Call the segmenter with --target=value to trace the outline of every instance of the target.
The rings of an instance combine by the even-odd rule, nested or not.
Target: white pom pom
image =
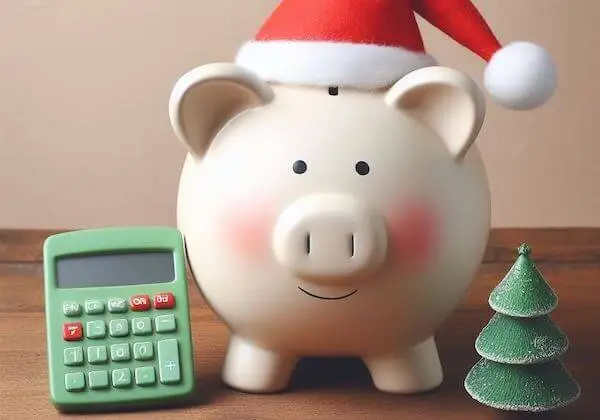
[[[555,65],[551,57],[546,50],[539,46],[528,42],[517,42],[505,46],[494,55],[487,66],[484,77],[484,82],[486,89],[495,101],[509,109],[522,110],[532,109],[541,106],[551,98],[555,91],[557,83],[557,74]]]

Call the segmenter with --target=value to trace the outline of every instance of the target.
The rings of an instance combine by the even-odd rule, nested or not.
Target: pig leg
[[[384,392],[409,394],[423,392],[436,388],[442,383],[443,377],[442,369],[434,339],[430,337],[422,343],[407,351],[397,354],[390,354],[382,356],[369,356],[362,359],[369,370],[375,387]]]
[[[256,393],[270,393],[282,390],[287,386],[299,358],[291,356],[279,354],[259,347],[238,336],[233,335],[229,344],[222,374],[223,381],[228,385],[241,391]]]

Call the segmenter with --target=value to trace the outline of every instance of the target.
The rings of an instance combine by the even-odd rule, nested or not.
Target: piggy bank
[[[414,393],[432,389],[442,384],[443,372],[433,335],[463,297],[483,257],[490,226],[490,197],[485,167],[474,143],[484,120],[485,109],[483,93],[470,78],[456,70],[439,66],[422,68],[403,77],[388,89],[375,91],[268,84],[255,73],[236,64],[216,63],[196,68],[178,79],[170,99],[170,118],[174,132],[189,151],[181,174],[177,207],[178,227],[184,235],[190,267],[206,302],[232,332],[222,371],[223,382],[239,390],[258,393],[279,391],[287,387],[297,362],[303,357],[357,357],[363,360],[378,390],[395,393]]]

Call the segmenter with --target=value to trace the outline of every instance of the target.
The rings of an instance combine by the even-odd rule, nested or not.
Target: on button
[[[135,311],[148,311],[150,308],[150,299],[149,295],[135,295],[130,298],[130,305],[132,310]]]

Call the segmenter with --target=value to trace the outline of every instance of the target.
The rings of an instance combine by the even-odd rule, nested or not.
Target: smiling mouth
[[[342,296],[336,297],[325,297],[317,295],[311,293],[299,286],[298,287],[299,289],[306,294],[310,296],[318,299],[327,300],[339,300],[347,298],[355,294],[358,290],[358,289],[355,290],[348,294]]]

